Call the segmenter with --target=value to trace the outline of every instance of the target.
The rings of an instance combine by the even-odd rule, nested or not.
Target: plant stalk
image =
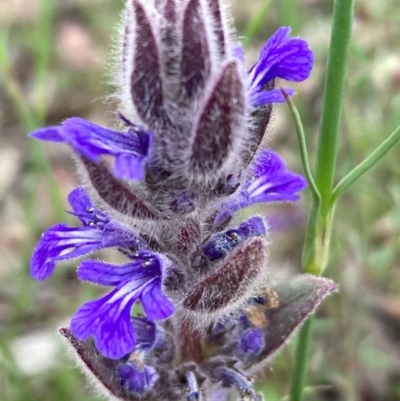
[[[354,8],[355,0],[335,0],[334,4],[333,21],[324,88],[323,103],[317,154],[316,171],[316,184],[321,195],[321,214],[323,218],[329,214],[330,202],[334,179],[336,163],[337,147],[341,120],[343,96],[345,84],[346,69],[354,14]]]
[[[302,328],[299,335],[298,339],[298,343],[296,351],[296,361],[292,379],[292,385],[290,395],[290,401],[301,401],[304,387],[305,387],[306,375],[309,353],[310,343],[309,339],[311,335],[312,327],[314,318],[310,317],[305,323]]]
[[[387,139],[364,160],[359,164],[344,177],[340,181],[333,190],[332,195],[331,203],[335,204],[337,200],[343,193],[347,189],[362,176],[368,171],[388,153],[396,144],[400,142],[400,125]]]
[[[318,145],[315,175],[315,183],[320,197],[318,202],[313,199],[306,233],[302,262],[303,270],[309,273],[319,275],[323,272],[328,262],[329,252],[329,246],[333,216],[334,211],[331,202],[336,163],[338,139],[341,119],[346,70],[354,13],[355,0],[334,0],[333,21],[327,66],[324,89],[323,104]],[[311,340],[312,322],[310,318],[301,329],[298,340],[290,393],[290,401],[301,401],[302,399],[308,364],[308,352]]]
[[[337,148],[342,110],[342,103],[345,83],[346,67],[350,42],[355,0],[334,0],[333,22],[324,89],[323,104],[318,145],[315,175],[315,183],[321,198],[318,206],[314,200],[312,203],[303,252],[302,265],[306,272],[319,275],[324,271],[328,260],[330,233],[333,213],[331,200],[336,166]]]

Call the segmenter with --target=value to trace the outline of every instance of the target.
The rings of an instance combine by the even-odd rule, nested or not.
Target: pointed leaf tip
[[[183,19],[182,38],[183,36],[181,63],[181,82],[186,95],[190,100],[199,90],[204,88],[206,79],[209,74],[211,69],[210,58],[210,51],[207,39],[207,35],[205,23],[203,19],[203,12],[200,0],[190,0],[185,10]]]
[[[135,22],[134,27],[135,40],[134,43],[134,52],[132,62],[133,68],[130,80],[130,85],[131,97],[140,118],[151,127],[157,126],[159,120],[164,114],[163,106],[164,102],[163,88],[161,74],[161,65],[158,41],[155,35],[156,29],[151,25],[154,23],[148,14],[145,7],[140,0],[132,0],[132,8]]]
[[[106,358],[99,353],[95,347],[92,339],[80,341],[74,336],[69,327],[60,327],[59,332],[73,352],[73,355],[82,371],[86,374],[92,383],[94,385],[107,397],[105,399],[125,401],[134,401],[138,400],[137,396],[133,398],[124,396],[124,389],[121,387],[120,380],[115,373],[118,365],[119,361]]]
[[[196,129],[194,138],[192,144],[192,153],[190,167],[194,174],[200,174],[207,175],[217,172],[237,149],[241,142],[242,125],[246,107],[245,100],[243,83],[239,72],[239,68],[236,61],[231,61],[225,65],[222,73],[207,100],[201,113]]]
[[[265,346],[262,352],[257,356],[257,362],[264,365],[270,361],[285,345],[291,337],[301,326],[327,296],[338,291],[338,285],[333,281],[325,278],[304,274],[283,283],[277,285],[273,289],[277,297],[272,307],[265,307],[265,319],[266,323],[265,330]]]

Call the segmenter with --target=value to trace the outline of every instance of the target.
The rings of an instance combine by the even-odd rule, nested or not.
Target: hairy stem
[[[193,361],[197,363],[203,362],[204,358],[202,350],[201,335],[200,331],[196,330],[190,322],[184,322],[180,329],[181,357],[183,361]]]

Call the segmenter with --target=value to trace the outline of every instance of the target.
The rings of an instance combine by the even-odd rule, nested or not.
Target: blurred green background
[[[29,257],[36,242],[46,228],[60,221],[67,221],[65,197],[77,182],[68,150],[62,146],[35,143],[25,137],[28,131],[44,125],[57,124],[69,116],[81,116],[97,123],[111,126],[115,121],[116,104],[111,99],[110,54],[115,42],[122,0],[0,0],[0,401],[89,401],[97,399],[69,357],[55,329],[64,324],[82,302],[100,293],[100,289],[79,283],[75,278],[74,266],[61,266],[47,282],[36,282],[29,277]],[[313,343],[306,401],[400,401],[400,149],[398,146],[338,203],[330,264],[326,274],[340,283],[340,294],[330,298],[319,311]],[[396,0],[358,0],[348,72],[337,174],[338,179],[365,157],[400,124],[400,2]],[[236,27],[246,46],[249,67],[254,61],[264,41],[281,25],[292,25],[294,34],[306,38],[317,56],[312,78],[296,87],[295,101],[301,112],[307,135],[311,159],[315,153],[325,65],[328,48],[333,0],[231,0],[231,9],[236,19]],[[300,258],[307,212],[307,195],[301,204],[272,206],[261,210],[269,216],[273,230],[271,237],[271,272],[276,277],[300,272]],[[293,125],[285,105],[275,108],[273,125],[269,130],[269,146],[281,153],[291,168],[300,171],[299,154]],[[261,385],[268,401],[279,401],[287,394],[293,357],[293,341],[267,371]]]

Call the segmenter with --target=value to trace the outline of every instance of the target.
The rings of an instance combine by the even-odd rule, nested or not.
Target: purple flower
[[[94,335],[97,349],[104,355],[112,359],[121,358],[133,350],[136,343],[135,333],[130,314],[134,302],[139,299],[148,319],[153,320],[165,319],[175,311],[173,305],[162,292],[161,287],[163,270],[169,267],[170,263],[165,257],[161,257],[148,251],[140,251],[128,264],[116,266],[96,261],[84,261],[78,269],[78,279],[106,286],[115,286],[115,289],[105,296],[99,299],[85,303],[75,314],[71,322],[71,330],[78,339],[84,340]]]
[[[141,369],[133,362],[129,362],[126,364],[122,364],[118,369],[118,375],[120,379],[121,385],[126,391],[136,394],[140,395],[144,393],[150,389],[158,379],[158,375],[155,369],[151,367],[146,366]]]
[[[156,334],[159,331],[155,323],[147,318],[143,317],[131,317],[131,321],[135,334],[136,340],[135,349],[148,351],[153,347],[156,340]]]
[[[280,89],[276,89],[265,91],[264,88],[267,83],[277,78],[284,79],[288,81],[300,82],[308,78],[311,72],[314,61],[314,56],[305,40],[298,38],[290,38],[289,35],[292,30],[288,27],[280,27],[262,48],[258,62],[249,70],[250,90],[250,101],[253,106],[259,106],[271,103],[281,103],[286,101]],[[293,89],[287,88],[285,90],[288,95],[294,95]]]
[[[64,223],[55,225],[45,232],[34,250],[31,260],[30,270],[32,277],[39,280],[43,280],[49,277],[52,273],[57,262],[84,256],[104,248],[118,246],[129,249],[137,249],[144,246],[144,242],[130,230],[122,224],[110,219],[107,214],[100,211],[93,206],[86,192],[82,187],[78,187],[71,192],[68,198],[70,204],[73,210],[71,214],[79,218],[84,227],[69,227]]]
[[[266,227],[261,217],[254,217],[242,223],[241,223],[237,229],[230,229],[220,233],[215,234],[208,239],[202,247],[202,252],[209,261],[215,261],[224,257],[247,238],[266,235]]]
[[[115,157],[115,163],[114,170],[116,177],[135,180],[141,180],[143,177],[143,168],[150,145],[150,134],[134,125],[130,127],[127,133],[123,133],[105,128],[99,126],[81,118],[69,118],[60,126],[54,126],[40,129],[31,133],[30,136],[36,139],[48,141],[68,143],[73,149],[94,162],[99,162],[102,155],[110,155]]]
[[[265,345],[264,332],[261,328],[253,327],[248,329],[243,332],[239,342],[237,351],[241,358],[249,358],[257,356],[262,349]]]
[[[253,167],[253,172],[254,176],[243,185],[238,196],[232,200],[227,201],[224,206],[215,218],[214,225],[218,226],[237,211],[248,206],[258,203],[266,203],[295,201],[299,199],[298,192],[306,188],[307,183],[304,177],[288,170],[282,158],[276,153],[270,150],[266,150],[261,151],[259,156],[255,161]]]

